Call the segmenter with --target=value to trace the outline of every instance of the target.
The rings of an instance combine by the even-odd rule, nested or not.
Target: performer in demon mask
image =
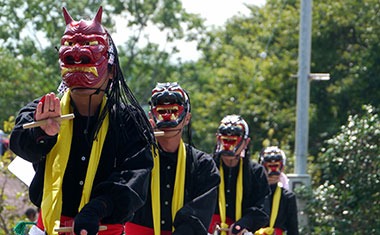
[[[298,221],[296,197],[294,193],[283,187],[284,186],[281,180],[283,178],[286,161],[286,156],[283,150],[276,146],[270,146],[265,148],[260,152],[259,159],[259,163],[263,165],[267,171],[267,175],[271,190],[271,194],[266,198],[265,209],[270,213],[270,222],[259,230],[254,233],[257,235],[282,235],[285,231],[287,235],[299,235],[298,225]]]
[[[153,162],[151,149],[155,144],[152,128],[147,117],[125,82],[119,63],[117,50],[110,35],[101,23],[102,7],[100,7],[95,17],[91,20],[74,21],[64,7],[63,12],[66,23],[66,29],[62,38],[59,54],[62,82],[59,88],[60,95],[50,93],[33,101],[20,110],[10,140],[10,146],[13,152],[34,164],[36,173],[30,187],[30,200],[42,210],[36,227],[32,228],[31,234],[58,234],[59,227],[73,225],[73,231],[77,234],[97,235],[100,225],[106,225],[106,231],[99,231],[100,235],[119,235],[123,233],[123,224],[132,218],[134,212],[144,204],[148,189],[148,181]],[[57,117],[73,113],[76,117],[71,120],[58,121]],[[43,120],[42,125],[26,129],[24,124]]]
[[[217,168],[211,156],[191,146],[191,130],[190,126],[191,110],[189,95],[178,83],[158,83],[152,92],[150,113],[151,117],[151,122],[155,129],[165,132],[163,136],[157,136],[159,148],[155,155],[150,186],[151,188],[146,205],[137,211],[132,221],[126,224],[126,234],[131,235],[206,235],[216,203],[216,191],[220,180]],[[187,136],[190,144],[185,144],[182,139],[182,134],[186,125],[188,128]]]
[[[255,231],[264,225],[268,223],[268,216],[264,211],[264,201],[265,197],[269,192],[269,188],[264,168],[250,159],[249,150],[249,141],[250,143],[248,123],[239,115],[227,115],[221,121],[216,134],[217,143],[215,149],[215,154],[214,158],[216,163],[219,168],[221,180],[218,193],[218,205],[209,228],[209,233],[226,235],[229,234],[243,234],[248,231],[249,232]]]

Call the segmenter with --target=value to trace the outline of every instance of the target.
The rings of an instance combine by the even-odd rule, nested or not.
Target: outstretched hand
[[[47,135],[52,136],[56,135],[59,131],[60,127],[60,125],[59,121],[52,119],[61,115],[60,100],[54,93],[49,93],[44,96],[40,101],[37,106],[37,108],[35,114],[35,120],[38,121],[43,120],[47,120],[46,124],[41,125],[40,127]]]

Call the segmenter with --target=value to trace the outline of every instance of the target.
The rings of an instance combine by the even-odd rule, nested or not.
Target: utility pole
[[[298,71],[297,78],[298,76],[297,88],[296,127],[295,150],[295,174],[288,174],[290,182],[290,189],[293,190],[297,187],[304,185],[305,186],[310,186],[310,177],[307,173],[308,140],[309,128],[309,122],[308,109],[309,111],[310,82],[309,78],[310,74],[311,48],[312,15],[312,0],[301,0],[300,23],[298,58]],[[307,216],[304,211],[306,204],[305,200],[297,200],[298,210],[298,219],[301,226],[307,227],[308,223]]]
[[[310,71],[312,31],[312,0],[301,0],[300,22],[299,41],[298,66],[297,97],[296,117],[295,160],[295,170],[294,174],[286,174],[289,178],[289,186],[292,191],[299,186],[311,186],[310,177],[307,173],[307,166],[309,126],[309,111],[310,83],[312,80],[321,81],[325,81],[330,79],[330,75],[327,73],[317,73],[311,74]],[[307,228],[308,222],[307,216],[304,210],[306,206],[306,201],[297,199],[298,211],[298,219],[300,225]]]
[[[298,71],[297,96],[297,108],[296,131],[295,154],[296,159],[295,164],[295,173],[303,175],[307,174],[306,167],[307,163],[308,147],[309,121],[308,112],[309,108],[310,84],[309,77],[310,71],[311,49],[311,40],[312,18],[312,0],[301,0],[300,24],[299,47],[299,53],[298,62],[299,66]]]

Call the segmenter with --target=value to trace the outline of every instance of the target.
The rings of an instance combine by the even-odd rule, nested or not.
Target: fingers
[[[37,106],[36,112],[35,115],[35,120],[38,121],[42,119],[46,119],[50,117],[56,117],[61,115],[60,105],[60,101],[58,97],[56,97],[54,93],[49,93],[44,96],[40,101]]]
[[[46,113],[52,113],[60,115],[60,101],[58,97],[53,93],[48,93],[50,94],[45,95],[45,99],[43,103],[43,112]]]
[[[53,93],[49,93],[44,96],[40,101],[37,106],[37,108],[35,114],[35,120],[38,121],[43,120],[47,120],[45,124],[40,126],[43,131],[48,135],[52,136],[56,135],[59,131],[60,127],[60,123],[57,120],[51,119],[57,117],[61,116],[60,102],[59,98]]]

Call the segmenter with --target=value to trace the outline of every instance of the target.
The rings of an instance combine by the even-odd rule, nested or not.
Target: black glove
[[[109,210],[107,210],[108,207],[106,201],[101,199],[93,199],[87,204],[81,210],[74,219],[74,230],[75,234],[79,235],[81,230],[85,229],[88,233],[88,235],[95,235],[98,233],[100,220],[109,214],[110,214]]]
[[[231,232],[233,233],[231,234],[237,234],[243,230],[244,229],[246,229],[244,227],[240,225],[235,223],[232,228]]]

